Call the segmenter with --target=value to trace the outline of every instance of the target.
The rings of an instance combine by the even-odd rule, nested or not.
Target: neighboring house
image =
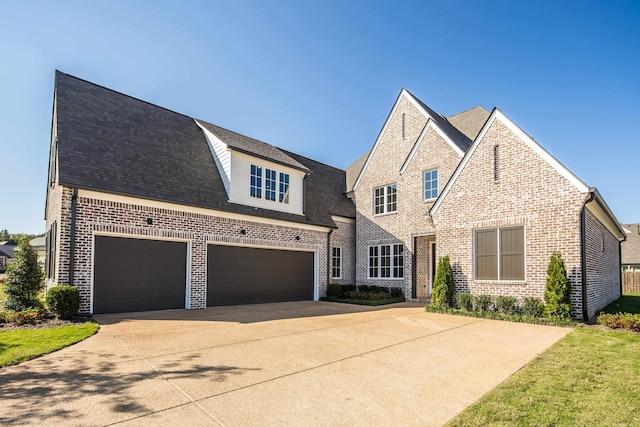
[[[82,312],[101,313],[313,299],[326,295],[327,283],[372,284],[402,288],[408,300],[428,300],[438,259],[450,255],[458,292],[542,298],[550,253],[561,250],[573,285],[574,317],[585,318],[620,295],[619,243],[626,236],[597,190],[586,186],[502,113],[477,107],[447,118],[435,112],[407,91],[402,89],[372,149],[343,171],[202,121],[151,104],[56,71],[46,217],[47,286],[69,282],[80,289]]]
[[[43,267],[46,259],[46,236],[40,236],[33,239],[29,241],[30,245],[36,253],[38,258],[38,263]]]
[[[625,237],[623,230],[596,189],[589,187],[560,163],[498,109],[488,112],[479,106],[447,118],[435,112],[406,90],[402,90],[372,148],[366,157],[347,169],[347,178],[356,176],[348,194],[356,201],[356,283],[403,287],[408,298],[425,299],[430,297],[437,260],[444,255],[450,256],[457,292],[543,298],[548,261],[552,252],[561,251],[572,285],[573,317],[580,319],[589,317],[620,295],[620,243]]]
[[[623,224],[623,228],[625,229],[626,239],[622,244],[621,254],[622,254],[622,271],[640,272],[640,223],[634,224]]]
[[[56,71],[46,211],[47,287],[57,284],[72,284],[80,290],[82,313],[102,313],[183,308],[193,309],[219,305],[317,299],[326,293],[327,282],[354,283],[355,237],[355,207],[345,196],[345,172],[271,145]]]
[[[0,272],[5,272],[6,266],[10,264],[14,259],[14,253],[17,246],[16,242],[10,241],[2,241],[0,244]]]

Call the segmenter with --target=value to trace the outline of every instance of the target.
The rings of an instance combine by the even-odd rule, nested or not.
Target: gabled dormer
[[[223,182],[229,202],[265,209],[300,215],[304,215],[304,181],[309,169],[274,146],[265,143],[200,120],[196,120],[197,125],[203,130]]]

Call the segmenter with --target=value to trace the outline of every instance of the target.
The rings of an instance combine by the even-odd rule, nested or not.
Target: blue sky
[[[400,89],[404,86],[439,113],[450,115],[479,104],[489,109],[497,106],[589,185],[597,187],[621,223],[640,222],[640,51],[640,1],[419,1],[415,2],[335,1],[52,1],[3,0],[0,4],[0,142],[3,186],[0,228],[15,232],[44,232],[43,221],[54,73],[56,69],[162,106],[219,125],[343,169],[371,147]]]

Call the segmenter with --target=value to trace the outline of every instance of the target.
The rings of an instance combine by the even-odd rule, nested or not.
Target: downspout
[[[619,280],[620,292],[620,296],[622,296],[623,292],[622,276],[621,259],[621,249],[622,241],[619,241],[619,245],[618,243],[619,249],[619,266],[620,264],[619,273]]]
[[[594,200],[595,196],[594,192],[590,192],[589,196],[583,205],[581,212],[581,257],[582,301],[582,319],[584,323],[588,322],[587,291],[587,271],[586,248],[586,205],[590,202]]]
[[[331,263],[332,259],[331,246],[331,236],[334,230],[333,228],[328,232],[327,237],[327,275],[326,279],[327,285],[327,291],[328,289],[328,285],[330,284],[332,275]]]
[[[76,218],[76,214],[77,202],[78,190],[76,186],[73,190],[71,206],[70,236],[70,242],[69,265],[69,285],[73,286],[74,282],[74,269],[75,247],[75,240]]]

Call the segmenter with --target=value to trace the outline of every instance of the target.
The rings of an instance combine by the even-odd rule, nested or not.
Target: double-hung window
[[[341,273],[342,269],[342,247],[332,247],[332,278],[338,279],[342,277]]]
[[[525,280],[524,230],[523,226],[509,227],[477,230],[474,232],[475,244],[475,280],[520,281]]]
[[[373,198],[374,196],[374,214],[381,214],[395,212],[397,211],[397,184],[391,184],[389,185],[375,188]]]
[[[264,180],[263,177],[263,167],[251,164],[250,173],[250,196],[256,198],[263,198],[264,191],[264,199],[270,201],[276,201],[287,204],[289,203],[289,190],[290,178],[289,174],[280,172],[280,173],[273,169],[265,168]]]
[[[430,200],[438,198],[438,169],[426,171],[424,173],[424,200]]]
[[[404,267],[403,244],[395,244],[393,245],[385,245],[369,246],[369,278],[404,278]]]

